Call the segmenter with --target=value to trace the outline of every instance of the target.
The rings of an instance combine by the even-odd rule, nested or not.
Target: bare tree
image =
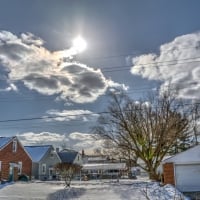
[[[112,99],[108,107],[108,111],[99,117],[99,125],[95,127],[95,131],[100,137],[112,141],[114,147],[121,151],[131,152],[131,154],[143,161],[144,165],[139,163],[140,167],[149,173],[149,178],[158,180],[160,178],[157,169],[166,154],[176,145],[188,137],[188,129],[189,123],[186,116],[180,109],[183,105],[179,100],[179,103],[171,93],[164,93],[163,95],[156,98],[152,96],[148,98],[148,101],[135,102],[125,95],[112,95]]]
[[[71,181],[75,173],[76,173],[80,172],[81,168],[81,166],[76,164],[66,163],[58,163],[55,167],[56,170],[60,173],[63,178],[64,178],[66,187],[70,187]]]

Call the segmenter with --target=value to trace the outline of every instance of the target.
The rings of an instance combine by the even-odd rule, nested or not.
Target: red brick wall
[[[165,163],[163,166],[163,172],[164,184],[170,184],[175,185],[174,172],[174,167],[173,163]]]
[[[22,162],[22,172],[30,177],[31,177],[32,166],[32,162],[30,158],[24,150],[20,143],[18,141],[17,144],[17,151],[15,152],[14,153],[12,148],[13,146],[13,142],[11,142],[1,150],[0,151],[1,170],[1,179],[5,179],[8,180],[9,178],[9,171],[10,163],[14,163],[18,164],[18,162]],[[18,178],[17,175],[18,172],[17,169],[14,169],[14,174],[15,180]]]

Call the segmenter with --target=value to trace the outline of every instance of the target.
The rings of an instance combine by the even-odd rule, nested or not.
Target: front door
[[[14,177],[14,167],[12,163],[10,163],[9,170],[9,175],[8,180],[9,182],[13,181]]]
[[[49,179],[52,180],[53,174],[53,168],[49,168]]]

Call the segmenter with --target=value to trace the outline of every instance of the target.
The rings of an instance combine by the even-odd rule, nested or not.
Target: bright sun
[[[80,53],[81,52],[85,50],[87,46],[87,44],[85,40],[80,36],[79,36],[74,39],[72,44],[74,45],[72,46],[76,51]]]

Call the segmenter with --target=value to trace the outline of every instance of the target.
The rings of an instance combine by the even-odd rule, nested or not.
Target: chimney
[[[82,157],[86,156],[85,155],[83,148],[82,151]]]
[[[59,147],[57,147],[56,150],[57,154],[59,151]]]

